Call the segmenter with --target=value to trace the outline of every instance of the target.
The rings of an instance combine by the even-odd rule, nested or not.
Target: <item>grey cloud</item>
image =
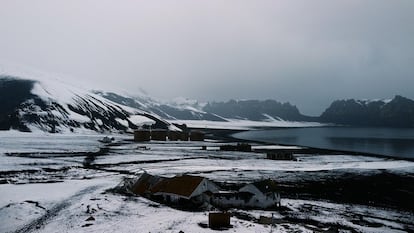
[[[271,98],[294,103],[305,113],[317,115],[335,98],[382,98],[400,94],[414,99],[414,67],[414,47],[412,41],[414,37],[414,2],[401,0],[391,1],[372,0],[362,1],[321,1],[167,1],[60,1],[48,0],[34,1],[4,0],[0,8],[0,62],[12,63],[86,79],[108,87],[119,85],[133,92],[143,87],[153,96],[166,99],[181,96],[205,100],[223,100],[231,98]]]

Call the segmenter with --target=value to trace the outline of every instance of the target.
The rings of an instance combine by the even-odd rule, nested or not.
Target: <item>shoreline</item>
[[[282,180],[278,180],[278,184],[281,189],[281,194],[286,198],[301,199],[318,201],[322,200],[343,203],[357,204],[402,210],[414,211],[414,204],[411,199],[414,198],[414,176],[411,174],[405,174],[382,169],[370,169],[361,171],[357,168],[353,169],[340,169],[333,171],[326,170],[316,171],[299,171],[295,172],[281,171],[277,175],[283,174],[294,178],[290,181]],[[307,147],[297,146],[301,149],[266,149],[254,150],[255,153],[263,153],[281,150],[288,150],[298,154],[308,154],[333,156],[338,155],[355,155],[379,158],[389,161],[414,161],[414,159],[409,159],[368,153]],[[206,135],[209,135],[208,139],[220,140],[226,143],[255,143],[263,145],[275,145],[274,143],[240,139],[231,136],[236,133],[245,131],[247,130],[210,130],[206,130]],[[288,146],[293,145],[277,144],[277,145]]]
[[[331,149],[322,148],[306,146],[291,144],[286,144],[267,142],[255,140],[249,140],[237,138],[232,136],[237,133],[254,130],[256,129],[246,130],[222,129],[203,129],[207,136],[211,136],[207,139],[217,140],[221,140],[225,142],[234,142],[255,143],[265,145],[295,146],[301,149],[282,149],[284,150],[288,150],[294,153],[309,154],[315,154],[338,155],[344,154],[351,155],[358,155],[394,160],[402,160],[407,161],[414,162],[414,158],[400,157],[393,156],[366,152],[352,151],[347,150]],[[277,150],[276,148],[271,150],[260,150],[260,152],[268,152]],[[273,128],[264,128],[267,129],[275,129]],[[199,130],[201,129],[195,128],[193,128]]]

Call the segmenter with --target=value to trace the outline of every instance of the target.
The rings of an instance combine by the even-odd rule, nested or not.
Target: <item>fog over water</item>
[[[182,96],[203,101],[237,99],[274,99],[294,103],[304,114],[319,115],[334,99],[353,98],[390,98],[398,94],[414,99],[414,71],[414,1],[356,0],[330,1],[326,0],[262,1],[142,1],[77,0],[67,1],[43,0],[33,1],[13,0],[3,0],[0,4],[0,71],[7,72],[3,66],[10,65],[59,74],[63,76],[87,80],[97,87],[121,87],[132,93],[144,88],[152,97],[167,99]]]

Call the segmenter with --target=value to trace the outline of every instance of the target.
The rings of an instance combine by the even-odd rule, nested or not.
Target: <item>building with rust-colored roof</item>
[[[202,203],[206,198],[207,193],[213,193],[219,190],[217,186],[212,182],[205,178],[197,176],[185,175],[170,178],[166,178],[159,182],[151,188],[151,192],[153,195],[163,199],[166,202],[177,203],[181,200],[189,200],[195,203]]]
[[[151,194],[150,191],[153,186],[164,179],[164,178],[157,176],[152,175],[145,172],[146,173],[143,173],[137,181],[132,185],[131,190],[134,193],[142,196]]]

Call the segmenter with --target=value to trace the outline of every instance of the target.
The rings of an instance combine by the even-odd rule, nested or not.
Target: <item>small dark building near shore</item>
[[[163,129],[155,129],[151,131],[151,140],[162,141],[166,141],[167,137],[167,130]]]
[[[266,157],[267,159],[276,160],[294,160],[293,152],[289,151],[277,151],[273,152],[268,152]]]
[[[220,146],[220,150],[225,151],[234,151],[251,152],[252,150],[252,148],[250,144],[244,143],[239,143],[236,145],[224,145]]]
[[[198,131],[191,131],[190,134],[190,141],[204,141],[205,136],[204,132]]]
[[[143,130],[138,130],[134,131],[134,141],[142,142],[143,141],[150,141],[151,137],[151,132],[149,130],[141,129]]]

